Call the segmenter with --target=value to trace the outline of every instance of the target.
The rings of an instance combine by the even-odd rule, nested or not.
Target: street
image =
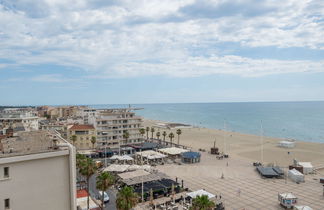
[[[116,196],[117,190],[112,187],[106,191],[110,199],[109,203],[107,203],[106,202],[104,210],[116,210]],[[90,187],[89,191],[92,197],[97,199],[99,200],[101,200],[101,195],[99,195],[99,193],[96,187],[96,176],[97,176],[96,174],[92,176],[89,181],[90,183]],[[98,198],[98,196],[100,196],[99,199]]]

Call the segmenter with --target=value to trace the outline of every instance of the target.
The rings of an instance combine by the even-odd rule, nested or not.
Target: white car
[[[109,197],[107,193],[105,191],[104,193],[104,202],[106,202],[104,203],[109,202]],[[99,191],[99,200],[103,199],[102,198],[102,191]]]

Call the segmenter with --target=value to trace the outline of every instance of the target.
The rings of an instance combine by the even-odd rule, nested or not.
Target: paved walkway
[[[198,164],[176,166],[171,164],[157,167],[159,170],[169,175],[173,178],[183,179],[186,187],[188,187],[192,190],[204,189],[218,196],[221,195],[226,209],[241,210],[253,210],[282,209],[279,204],[277,199],[278,193],[291,192],[298,197],[298,205],[307,205],[316,210],[324,209],[323,185],[319,183],[320,175],[306,175],[306,183],[296,184],[289,180],[281,179],[262,179],[250,162],[242,160],[225,159],[216,161],[214,156],[204,153],[202,156],[202,162]],[[221,179],[222,174],[224,174],[225,179]],[[229,161],[229,166],[226,165]]]

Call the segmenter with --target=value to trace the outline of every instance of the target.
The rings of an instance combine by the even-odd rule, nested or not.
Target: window
[[[4,167],[4,178],[8,178],[9,176],[9,167]]]
[[[5,199],[4,201],[4,205],[5,209],[10,209],[10,199]]]

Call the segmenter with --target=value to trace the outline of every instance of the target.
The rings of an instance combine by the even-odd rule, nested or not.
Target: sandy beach
[[[324,209],[323,185],[318,180],[324,176],[324,170],[317,170],[315,174],[310,174],[305,176],[305,182],[298,184],[286,178],[278,179],[266,179],[261,177],[252,165],[253,161],[261,161],[261,137],[253,135],[231,132],[225,132],[226,148],[226,153],[230,155],[229,159],[217,160],[214,155],[208,153],[216,140],[216,145],[222,152],[224,148],[224,132],[221,130],[202,128],[182,128],[182,134],[180,137],[180,144],[190,146],[194,152],[204,148],[207,152],[201,152],[201,162],[194,164],[185,164],[179,165],[169,164],[158,166],[157,169],[173,178],[184,180],[185,186],[192,190],[204,189],[211,193],[222,197],[222,201],[226,209],[237,210],[246,210],[283,209],[279,204],[277,199],[278,193],[291,192],[298,197],[298,205],[307,205],[315,209]],[[263,137],[264,159],[264,164],[275,164],[281,167],[286,173],[288,164],[292,164],[293,157],[300,161],[310,161],[316,167],[324,165],[324,144],[296,141],[296,148],[288,149],[280,148],[276,144],[283,139]],[[144,119],[144,126],[153,126],[160,121]],[[156,128],[155,130],[160,132],[175,133],[177,129],[166,129]],[[177,135],[175,135],[174,142],[177,142]],[[238,196],[238,189],[241,193]]]
[[[203,149],[210,152],[210,146],[211,148],[216,140],[216,146],[223,152],[226,146],[225,152],[234,158],[243,159],[251,161],[261,161],[261,146],[262,138],[259,136],[249,134],[245,134],[214,129],[202,128],[182,128],[182,133],[180,136],[180,144],[188,146],[194,150]],[[288,164],[291,164],[294,158],[300,161],[310,161],[315,167],[318,166],[324,165],[324,144],[320,143],[297,141],[295,148],[288,149],[278,147],[278,142],[283,140],[283,139],[268,137],[263,137],[263,159],[265,164],[275,164],[281,166],[287,167]],[[157,124],[155,123],[166,123],[161,121],[145,119],[143,125],[151,127]],[[174,142],[177,142],[176,129],[169,129],[155,128],[161,132],[165,131],[168,133],[173,132],[175,135]],[[225,145],[224,142],[224,132],[225,134]],[[168,136],[165,140],[169,141]],[[149,136],[151,136],[150,132]]]

